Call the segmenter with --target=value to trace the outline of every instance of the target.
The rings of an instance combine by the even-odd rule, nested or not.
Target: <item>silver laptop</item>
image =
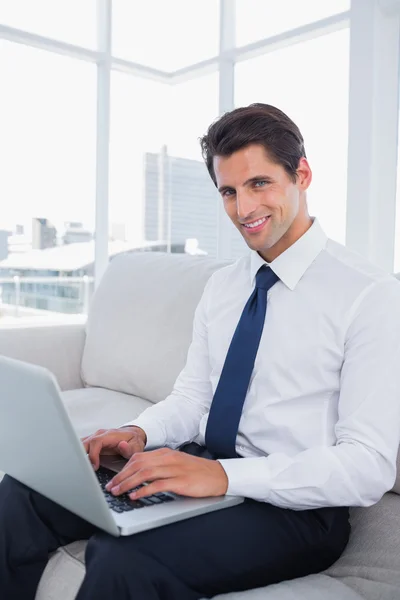
[[[23,483],[96,526],[115,536],[132,534],[212,511],[227,508],[243,502],[243,497],[227,496],[199,499],[183,497],[170,493],[152,495],[146,502],[131,502],[127,496],[115,500],[104,489],[105,484],[126,462],[109,456],[104,458],[98,473],[94,471],[82,443],[74,429],[61,399],[59,387],[53,375],[46,369],[0,356],[0,469]]]

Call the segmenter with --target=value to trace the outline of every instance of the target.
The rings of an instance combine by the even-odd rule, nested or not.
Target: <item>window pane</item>
[[[297,27],[319,20],[350,9],[350,0],[278,0],[236,0],[236,45],[240,46],[248,44],[264,38],[276,35]]]
[[[247,105],[254,102],[262,102],[276,106],[285,112],[299,127],[303,135],[307,154],[313,173],[313,180],[307,195],[310,214],[318,217],[327,235],[344,244],[345,238],[347,179],[348,98],[349,30],[344,30],[339,32],[296,45],[238,64],[236,68],[236,79],[235,100],[236,106]]]
[[[218,55],[219,33],[219,0],[162,0],[148,0],[144,2],[133,2],[129,0],[113,0],[112,30],[113,55],[163,70],[171,71]]]
[[[174,87],[119,73],[113,72],[111,83],[110,216],[111,229],[114,239],[127,240],[128,247],[140,248],[149,247],[152,241],[155,248],[175,252],[191,251],[216,255],[217,196],[202,159],[198,139],[217,114],[217,74],[206,76]]]
[[[94,65],[10,42],[0,39],[0,78],[2,89],[0,97],[0,163],[3,167],[0,182],[0,196],[2,200],[0,225],[0,277],[17,275],[29,277],[79,276],[92,273],[94,251],[92,242],[94,225],[95,193],[96,77],[96,69]],[[21,285],[20,315],[35,318],[40,315],[55,317],[59,313],[78,313],[84,310],[84,291],[82,282],[57,284],[53,281]],[[7,288],[0,285],[0,313],[11,318],[16,312],[12,305],[16,302],[15,286],[9,284]],[[88,242],[76,247],[74,241]]]
[[[62,41],[94,49],[96,45],[96,0],[0,0],[0,23],[5,25]]]

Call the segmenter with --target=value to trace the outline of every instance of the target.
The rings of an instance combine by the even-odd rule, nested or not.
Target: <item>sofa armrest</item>
[[[52,324],[28,325],[0,328],[0,354],[47,368],[55,375],[62,390],[82,388],[83,384],[81,377],[81,363],[85,338],[85,323],[78,324]]]

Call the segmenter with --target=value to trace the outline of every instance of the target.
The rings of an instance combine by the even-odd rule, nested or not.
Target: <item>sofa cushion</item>
[[[53,554],[49,561],[39,584],[36,596],[36,600],[75,600],[76,596],[85,574],[85,569],[83,561],[84,553],[86,542],[76,542],[64,548],[60,549]]]
[[[339,560],[323,573],[289,581],[256,590],[217,596],[218,600],[390,600],[398,600],[400,585],[400,555],[397,550],[400,543],[400,496],[390,493],[385,495],[379,503],[371,507],[351,509],[352,531],[348,545]],[[59,550],[51,559],[42,579],[40,590],[37,600],[55,600],[57,585],[64,586],[67,577],[71,588],[75,594],[82,580],[85,542],[78,542]],[[74,598],[74,594],[59,597],[68,600]],[[75,567],[71,563],[72,557],[77,561]]]
[[[360,595],[342,583],[322,573],[276,584],[267,587],[255,589],[244,592],[239,592],[220,595],[214,597],[214,600],[364,600]]]
[[[351,511],[352,532],[348,546],[341,557],[326,573],[342,581],[359,593],[362,597],[371,600],[397,600],[400,596],[400,555],[399,551],[400,539],[400,496],[392,493],[384,494],[380,502],[368,508],[356,508]]]
[[[101,428],[109,428],[118,427],[127,422],[134,419],[145,409],[152,404],[141,398],[100,388],[85,388],[63,392],[61,395],[67,411],[78,434],[81,437],[88,435]]]
[[[207,257],[149,252],[118,255],[110,264],[94,296],[87,323],[87,334],[82,363],[82,379],[86,385],[111,389],[141,397],[156,402],[165,398],[171,393],[176,379],[185,365],[192,334],[194,312],[207,281],[214,271],[227,265],[230,261],[220,261]]]
[[[328,600],[362,600],[368,596],[363,597],[344,584],[324,574],[318,574],[253,590],[216,596],[214,600]],[[38,589],[36,600],[74,600],[84,577],[84,558],[86,542],[80,541],[69,545],[57,551],[50,560],[46,568]],[[382,597],[382,600],[394,600],[394,597]]]

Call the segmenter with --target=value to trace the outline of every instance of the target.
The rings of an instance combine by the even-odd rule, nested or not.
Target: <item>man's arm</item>
[[[159,447],[167,446],[174,449],[178,448],[182,444],[195,438],[199,431],[199,424],[203,415],[209,411],[213,395],[210,377],[210,365],[208,349],[207,328],[207,315],[212,275],[206,285],[194,316],[192,341],[188,351],[186,364],[176,380],[172,393],[163,401],[147,409],[135,420],[124,425],[134,425],[141,428],[147,436],[146,449],[150,450]]]
[[[234,459],[220,460],[229,479],[228,494],[241,495],[280,506],[299,510],[324,506],[366,506],[376,503],[394,484],[396,472],[396,458],[400,437],[400,285],[395,279],[389,279],[372,285],[356,309],[347,332],[336,428],[337,443],[334,447],[323,446],[306,450],[295,456],[276,453],[260,458]]]

